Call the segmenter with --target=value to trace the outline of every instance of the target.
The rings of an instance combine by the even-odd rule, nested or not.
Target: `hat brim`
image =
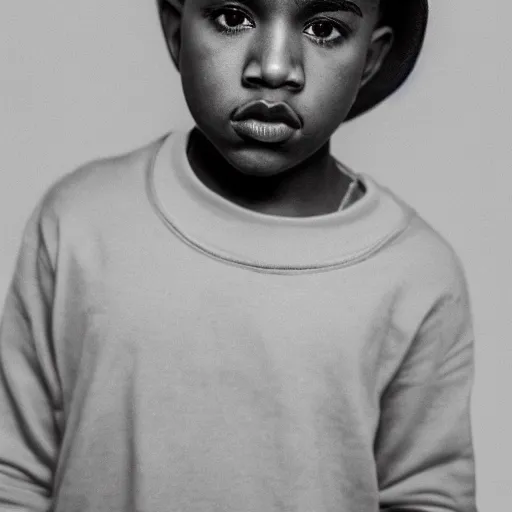
[[[388,0],[383,15],[382,23],[391,26],[394,31],[394,40],[391,49],[378,73],[366,84],[361,89],[355,102],[346,119],[348,120],[358,116],[371,109],[381,102],[401,86],[414,68],[423,44],[428,20],[428,0],[408,0],[404,1]]]

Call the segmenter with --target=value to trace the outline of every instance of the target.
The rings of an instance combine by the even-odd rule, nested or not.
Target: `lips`
[[[268,143],[281,143],[291,138],[297,130],[301,128],[302,122],[298,115],[285,103],[270,103],[264,100],[257,100],[247,104],[235,111],[231,120],[233,128],[242,138],[247,138],[261,142]]]
[[[271,103],[264,100],[256,100],[247,104],[236,110],[231,119],[236,122],[252,119],[269,123],[284,123],[294,129],[300,129],[302,124],[301,120],[291,107],[285,103],[281,102],[275,103]]]

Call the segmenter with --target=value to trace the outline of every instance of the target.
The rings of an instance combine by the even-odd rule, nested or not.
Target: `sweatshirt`
[[[27,223],[0,325],[0,512],[336,512],[475,512],[474,462],[469,407],[473,375],[473,339],[467,286],[459,260],[447,243],[407,205],[367,175],[361,175],[366,195],[343,211],[314,217],[293,218],[256,213],[230,202],[203,185],[191,169],[186,156],[187,133],[176,132],[129,154],[95,161],[63,177],[49,189]]]

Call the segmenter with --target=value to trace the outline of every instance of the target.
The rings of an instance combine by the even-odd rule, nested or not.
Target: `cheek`
[[[194,58],[192,59],[186,48],[182,55],[183,61],[180,72],[184,95],[191,114],[197,124],[206,127],[215,122],[215,118],[219,111],[222,104],[222,84],[212,68],[212,64],[207,55],[199,55],[193,52]]]
[[[348,96],[358,90],[362,75],[365,63],[365,52],[361,49],[361,45],[355,41],[351,44],[348,44],[338,52],[334,51],[331,57],[325,59],[320,73],[317,72],[317,79],[321,81],[328,82],[331,86],[330,90],[336,93],[342,91],[344,96]]]
[[[233,89],[236,80],[240,80],[239,59],[238,53],[232,49],[220,44],[219,38],[212,37],[209,33],[195,34],[189,31],[183,39],[183,43],[180,59],[182,80],[184,84],[185,91],[196,96],[196,101],[202,102],[213,107],[220,106],[228,92]]]
[[[360,58],[353,58],[348,52],[333,54],[333,58],[323,59],[320,64],[314,64],[315,60],[311,59],[312,63],[306,71],[306,86],[304,93],[309,99],[304,105],[306,110],[305,114],[311,119],[315,119],[319,123],[325,123],[327,129],[336,128],[346,117],[358,93],[364,64]]]
[[[186,42],[183,44],[180,56],[180,73],[182,77],[182,81],[186,84],[185,91],[190,90],[204,90],[203,88],[215,85],[217,79],[217,75],[212,73],[210,57],[210,53],[200,41],[187,37]]]

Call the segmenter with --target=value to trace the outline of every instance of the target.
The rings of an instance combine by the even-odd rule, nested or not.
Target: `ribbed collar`
[[[233,265],[245,266],[261,272],[293,273],[321,271],[356,263],[368,257],[400,234],[406,227],[413,212],[367,175],[359,176],[366,188],[366,194],[354,204],[340,212],[310,217],[288,217],[258,213],[235,204],[206,187],[197,177],[191,168],[186,154],[189,132],[173,132],[166,136],[148,169],[147,182],[150,199],[158,215],[171,231],[191,246],[209,256]]]

